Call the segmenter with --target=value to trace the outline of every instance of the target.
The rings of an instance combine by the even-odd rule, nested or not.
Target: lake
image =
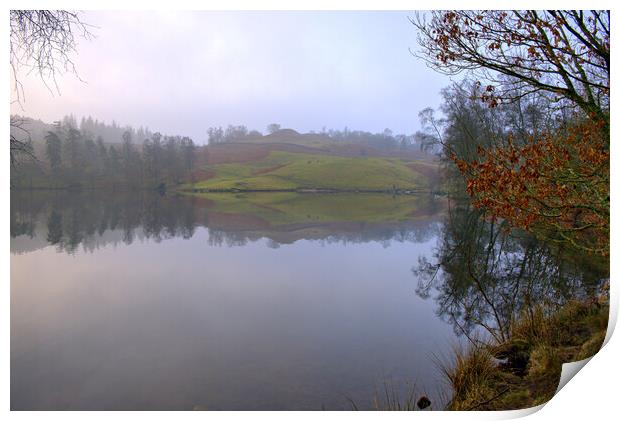
[[[425,393],[439,410],[450,394],[436,363],[459,341],[453,326],[437,315],[436,303],[415,293],[420,280],[413,268],[420,260],[431,259],[439,241],[447,202],[427,195],[414,196],[271,193],[183,196],[131,193],[14,192],[11,197],[11,409],[52,410],[333,410],[373,408],[376,396],[383,397],[386,384],[404,399],[414,385],[417,398]]]

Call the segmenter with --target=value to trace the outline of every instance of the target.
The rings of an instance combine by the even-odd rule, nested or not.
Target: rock
[[[422,410],[430,406],[431,404],[431,403],[430,399],[425,396],[422,396],[417,402],[417,407]]]

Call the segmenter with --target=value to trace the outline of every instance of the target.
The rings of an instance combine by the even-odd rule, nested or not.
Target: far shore
[[[409,194],[432,193],[431,191],[422,189],[406,189],[408,190],[400,189],[343,189],[321,188],[307,188],[285,189],[238,189],[234,188],[230,189],[214,189],[197,188],[193,189],[182,189],[177,191],[184,193],[279,193],[286,192],[307,194],[311,194],[315,193],[324,194],[328,193],[332,194],[343,193],[364,193],[387,194]]]
[[[147,191],[169,193],[194,194],[215,193],[231,193],[235,194],[244,193],[288,193],[311,194],[353,194],[357,193],[364,194],[380,194],[401,195],[432,194],[443,195],[442,191],[434,191],[423,189],[342,189],[320,188],[273,189],[235,189],[237,188],[225,189],[187,188],[175,189],[137,188],[89,187],[68,187],[11,187],[10,191],[65,191],[70,192],[93,191],[121,192],[132,191]]]

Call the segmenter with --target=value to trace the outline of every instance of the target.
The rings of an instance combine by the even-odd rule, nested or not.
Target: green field
[[[285,190],[308,189],[358,190],[378,190],[385,191],[394,189],[420,191],[429,189],[429,182],[427,176],[408,165],[416,161],[382,157],[345,157],[317,154],[295,153],[280,151],[272,151],[266,158],[251,162],[210,165],[207,169],[214,172],[214,176],[206,180],[200,181],[191,186],[186,184],[183,189],[226,190]]]

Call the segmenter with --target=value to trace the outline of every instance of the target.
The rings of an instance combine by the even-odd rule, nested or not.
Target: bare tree
[[[11,166],[15,166],[17,162],[16,160],[18,155],[24,155],[29,158],[34,159],[34,154],[29,133],[25,127],[26,119],[16,116],[10,116],[10,158]]]
[[[15,102],[21,106],[25,100],[24,89],[19,77],[22,71],[29,73],[36,73],[51,93],[60,93],[57,81],[57,75],[61,75],[67,72],[75,74],[79,78],[75,65],[71,57],[76,50],[77,38],[82,37],[90,41],[93,36],[89,30],[91,26],[81,21],[78,12],[58,10],[10,10],[10,65],[13,75],[13,81],[15,96]],[[10,153],[12,166],[17,163],[17,156],[24,153],[32,157],[32,150],[27,147],[28,142],[15,136],[15,132],[20,130],[23,134],[29,135],[24,126],[24,119],[11,117]]]
[[[557,103],[568,101],[587,114],[608,122],[610,63],[610,11],[529,11],[433,11],[428,20],[426,15],[419,15],[411,21],[418,29],[421,49],[417,56],[423,59],[434,69],[446,74],[454,74],[467,71],[477,74],[480,81],[488,83],[482,99],[493,106],[500,102],[512,101],[533,93],[546,96],[550,100]]]

